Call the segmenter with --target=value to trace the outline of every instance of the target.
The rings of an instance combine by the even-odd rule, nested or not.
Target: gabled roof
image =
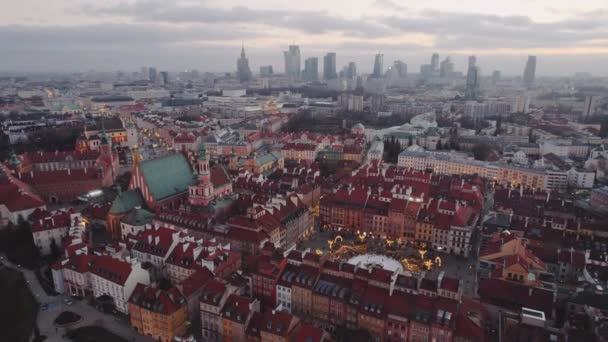
[[[261,315],[262,319],[261,322],[261,326],[259,326],[259,330],[263,331],[269,334],[277,336],[285,337],[289,334],[289,329],[297,318],[294,316],[286,312],[268,311]]]
[[[132,304],[149,311],[155,312],[156,314],[169,315],[186,306],[186,300],[175,287],[172,287],[167,290],[162,290],[157,287],[143,285],[145,284],[138,283],[133,291],[129,301]]]
[[[153,198],[157,201],[172,197],[187,191],[189,186],[195,183],[192,171],[188,162],[183,154],[179,153],[171,154],[155,159],[143,161],[138,166],[145,181],[151,193]]]
[[[142,195],[140,189],[133,189],[120,193],[113,202],[109,212],[111,214],[123,214],[128,212],[134,208],[143,206],[145,203]]]
[[[117,259],[107,255],[100,256],[97,256],[92,260],[90,269],[92,273],[107,280],[111,281],[120,285],[124,285],[131,273],[132,267],[130,263]]]
[[[9,211],[14,212],[29,209],[41,207],[45,205],[44,201],[30,190],[29,186],[10,175],[2,170],[0,173],[0,205],[5,205]]]
[[[322,342],[325,332],[321,329],[304,323],[301,327],[297,335],[296,334],[295,342]]]
[[[185,279],[178,285],[182,293],[185,297],[189,297],[192,294],[206,285],[209,281],[213,279],[213,273],[209,269],[205,267],[201,267],[201,268]]]
[[[245,324],[249,315],[251,311],[250,305],[253,303],[253,299],[235,294],[231,294],[228,298],[221,311],[221,316],[225,319],[227,319],[240,324]]]
[[[210,172],[210,178],[211,182],[214,186],[215,187],[219,187],[219,186],[231,183],[230,178],[227,172],[224,167],[215,165],[217,166],[215,166],[211,167]]]
[[[142,226],[146,224],[151,223],[154,217],[153,213],[145,209],[141,208],[136,208],[130,212],[126,216],[121,219],[121,222],[134,226]]]
[[[527,307],[533,309],[545,312],[546,317],[551,318],[554,304],[554,295],[552,291],[503,280],[492,278],[488,279],[481,279],[478,292],[484,302],[489,302],[493,304],[519,310],[523,307]]]

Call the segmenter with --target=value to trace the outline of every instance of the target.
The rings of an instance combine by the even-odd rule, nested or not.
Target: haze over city
[[[14,342],[221,342],[414,342],[531,342],[608,341],[608,0],[294,0],[0,0],[0,148],[0,340]]]
[[[520,75],[528,55],[537,55],[543,62],[538,66],[537,75],[571,75],[577,72],[590,72],[596,75],[608,75],[608,9],[604,0],[566,1],[532,1],[518,0],[497,3],[493,1],[410,1],[380,0],[284,2],[279,0],[257,1],[173,1],[151,0],[117,1],[79,1],[59,0],[43,2],[32,0],[6,2],[0,15],[0,43],[3,47],[0,72],[78,71],[92,70],[109,71],[134,69],[144,64],[157,65],[167,70],[176,71],[195,68],[202,71],[229,72],[234,70],[233,61],[244,42],[253,69],[270,64],[282,71],[282,51],[290,44],[300,44],[303,58],[314,56],[320,57],[328,51],[336,52],[338,66],[354,60],[362,72],[370,72],[373,64],[373,55],[381,51],[388,60],[402,59],[414,70],[428,61],[428,56],[434,52],[451,56],[458,70],[466,71],[466,55],[477,55],[482,70],[501,70],[504,75]]]

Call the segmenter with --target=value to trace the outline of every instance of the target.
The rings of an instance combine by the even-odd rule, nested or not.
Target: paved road
[[[39,310],[37,319],[37,323],[41,334],[48,337],[45,341],[54,342],[72,341],[62,336],[66,331],[62,328],[56,328],[53,323],[56,317],[63,311],[68,310],[74,312],[84,318],[81,321],[70,327],[72,329],[91,325],[103,327],[129,341],[140,342],[153,342],[154,340],[148,337],[137,334],[128,323],[117,319],[113,316],[104,314],[96,310],[88,304],[86,300],[75,300],[69,299],[74,303],[71,305],[66,305],[63,300],[70,297],[64,295],[54,296],[48,296],[39,283],[33,271],[28,270],[23,268],[19,269],[5,258],[3,261],[6,265],[20,270],[23,274],[32,292],[40,304],[49,303],[49,309],[45,311]]]

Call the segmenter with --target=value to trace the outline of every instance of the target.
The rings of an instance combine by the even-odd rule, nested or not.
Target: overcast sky
[[[385,54],[385,67],[397,58],[405,61],[411,71],[418,72],[420,64],[429,62],[432,52],[438,52],[442,59],[449,54],[460,71],[466,67],[466,55],[475,54],[484,73],[488,74],[497,69],[508,75],[521,75],[528,54],[538,55],[537,73],[541,75],[570,75],[581,70],[598,75],[608,75],[608,0],[407,0],[307,0],[299,1],[277,0],[102,0],[0,0],[0,71],[33,71],[136,70],[145,65],[155,66],[160,70],[175,71],[194,68],[204,71],[233,71],[243,41],[253,70],[257,71],[260,65],[272,64],[278,72],[283,70],[282,52],[290,44],[300,44],[303,59],[310,56],[322,57],[328,51],[337,52],[338,68],[352,60],[356,62],[360,71],[366,72],[372,68],[374,54],[380,51]]]

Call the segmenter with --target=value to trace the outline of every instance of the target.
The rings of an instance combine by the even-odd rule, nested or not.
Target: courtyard
[[[436,251],[424,244],[417,246],[398,242],[393,240],[374,237],[359,232],[352,232],[341,229],[327,229],[323,231],[317,230],[315,235],[309,240],[302,243],[298,248],[303,249],[309,249],[313,253],[321,254],[330,253],[330,259],[337,260],[349,260],[360,255],[372,255],[385,256],[401,263],[404,271],[419,272],[426,272],[428,278],[435,279],[442,271],[445,277],[449,277],[461,280],[461,287],[464,295],[475,297],[476,289],[476,261],[474,257],[466,258]],[[395,269],[389,266],[391,262],[386,263],[388,269]]]

